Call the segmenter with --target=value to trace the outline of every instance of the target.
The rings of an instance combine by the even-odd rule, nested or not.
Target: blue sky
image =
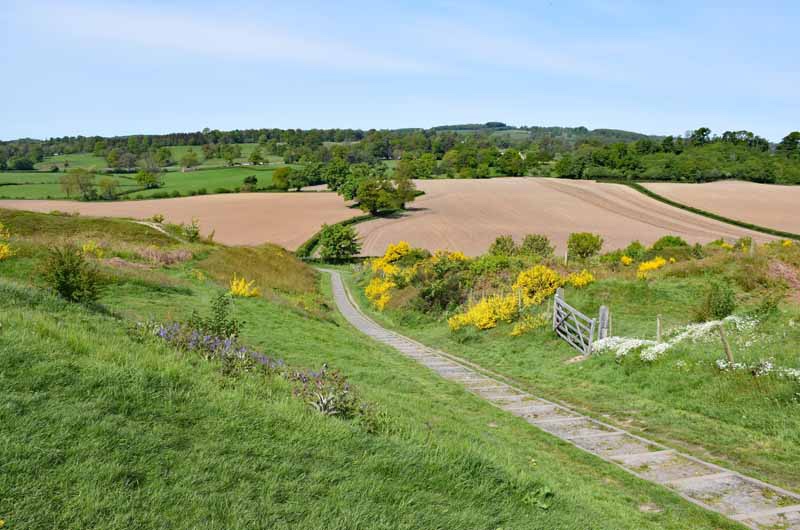
[[[774,141],[800,127],[799,2],[626,1],[414,2],[297,2],[191,1],[3,0],[0,21],[0,139],[85,134],[109,135],[258,127],[303,128],[399,128],[497,120],[518,125],[556,125],[618,128],[657,134],[678,134],[705,125],[716,131],[747,128]]]

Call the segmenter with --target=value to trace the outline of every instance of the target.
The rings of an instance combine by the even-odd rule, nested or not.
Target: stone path
[[[353,326],[375,340],[391,346],[403,354],[430,368],[444,378],[461,384],[468,390],[511,414],[521,417],[534,426],[620,467],[641,478],[667,487],[694,503],[710,510],[718,512],[751,528],[762,529],[800,530],[800,495],[681,453],[666,446],[629,433],[616,427],[579,414],[562,405],[537,397],[515,387],[503,377],[472,363],[426,346],[382,327],[362,313],[349,295],[338,271],[320,269],[331,274],[334,299],[341,313]]]

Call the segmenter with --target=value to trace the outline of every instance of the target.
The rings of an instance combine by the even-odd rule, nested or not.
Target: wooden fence
[[[553,329],[555,333],[569,344],[586,356],[591,355],[594,340],[604,338],[608,335],[609,323],[609,311],[605,305],[600,308],[599,319],[591,318],[574,308],[564,301],[563,290],[559,287],[554,299],[553,322]]]

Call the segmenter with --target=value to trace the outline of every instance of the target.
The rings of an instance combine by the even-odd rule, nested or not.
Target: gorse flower
[[[792,240],[783,240],[781,244],[782,244],[783,247],[792,247],[794,243]]]
[[[397,286],[393,281],[384,279],[376,276],[372,278],[372,279],[365,289],[365,294],[370,301],[378,310],[383,311],[391,298],[389,291],[393,288]]]
[[[455,315],[448,320],[448,324],[451,330],[455,331],[468,325],[472,325],[480,330],[490,329],[496,326],[499,321],[511,322],[518,315],[518,306],[516,297],[512,295],[501,296],[500,294],[482,299],[477,303],[472,306],[464,313]]]
[[[623,255],[622,257],[621,255],[620,261],[623,266],[628,266],[632,264],[634,260],[633,259],[633,258],[627,255]]]
[[[588,271],[584,269],[579,273],[572,273],[566,278],[566,282],[572,286],[576,288],[581,288],[586,286],[594,282],[596,277]]]
[[[667,262],[663,257],[659,256],[651,260],[640,263],[637,270],[637,277],[640,279],[646,279],[649,273],[653,271],[657,270],[663,267]]]
[[[374,259],[370,262],[371,269],[375,273],[381,273],[387,276],[393,276],[399,272],[399,267],[392,264],[411,252],[411,247],[406,241],[401,241],[396,244],[390,244],[382,257]]]
[[[99,259],[105,255],[104,249],[98,245],[95,241],[91,240],[83,244],[81,248],[82,251],[85,256],[91,256],[95,257]]]
[[[544,326],[549,323],[549,315],[542,313],[535,315],[526,315],[518,322],[514,326],[510,334],[511,336],[516,337],[524,334]]]
[[[2,261],[11,258],[15,253],[8,243],[0,242],[0,261]]]
[[[524,306],[539,305],[549,297],[553,295],[556,291],[564,282],[557,272],[543,265],[538,265],[521,272],[518,276],[516,281],[513,285],[513,289],[521,291],[521,295],[522,301]]]
[[[233,278],[230,282],[230,294],[239,297],[255,297],[260,295],[260,289],[254,286],[254,280],[248,281],[243,277],[238,277],[234,274]]]

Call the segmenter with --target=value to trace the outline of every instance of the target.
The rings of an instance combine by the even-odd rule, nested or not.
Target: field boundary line
[[[516,386],[513,380],[460,357],[429,347],[415,340],[383,327],[363,312],[344,283],[340,272],[332,269],[318,268],[330,275],[332,292],[337,307],[344,318],[356,329],[376,341],[391,347],[406,357],[428,367],[445,379],[456,383],[494,406],[523,419],[533,426],[609,463],[643,480],[663,487],[692,503],[753,529],[764,530],[775,527],[773,516],[800,511],[800,494],[767,483],[763,481],[683,453],[661,443],[647,439],[573,410],[566,404],[561,404],[532,394]],[[643,472],[639,466],[648,456],[652,458],[664,457],[682,459],[687,466],[699,466],[704,472],[686,471],[686,476],[644,476],[647,471],[668,469],[670,464],[653,463]],[[592,445],[593,440],[622,440],[628,444],[638,444],[645,448],[632,465],[619,458],[620,454],[608,451],[601,445]],[[555,411],[575,414],[568,422],[558,421],[554,422],[537,416],[528,417],[529,411],[520,407],[526,403],[533,405],[552,405]],[[702,488],[721,488],[720,498],[733,499],[728,505],[719,500],[717,505],[708,504]],[[477,383],[494,383],[504,390],[488,392]],[[720,477],[736,480],[733,484],[719,484]],[[791,504],[771,506],[776,497]],[[746,507],[737,511],[730,507],[740,502]],[[576,431],[569,431],[571,423],[578,423]],[[758,499],[746,497],[756,491]],[[761,505],[756,507],[752,506],[753,501]]]
[[[672,200],[647,188],[640,183],[617,180],[612,180],[608,181],[599,181],[619,184],[627,186],[653,199],[671,206],[724,223],[778,237],[781,237],[800,241],[800,234],[793,233],[758,225],[751,223],[730,218],[705,210]]]

